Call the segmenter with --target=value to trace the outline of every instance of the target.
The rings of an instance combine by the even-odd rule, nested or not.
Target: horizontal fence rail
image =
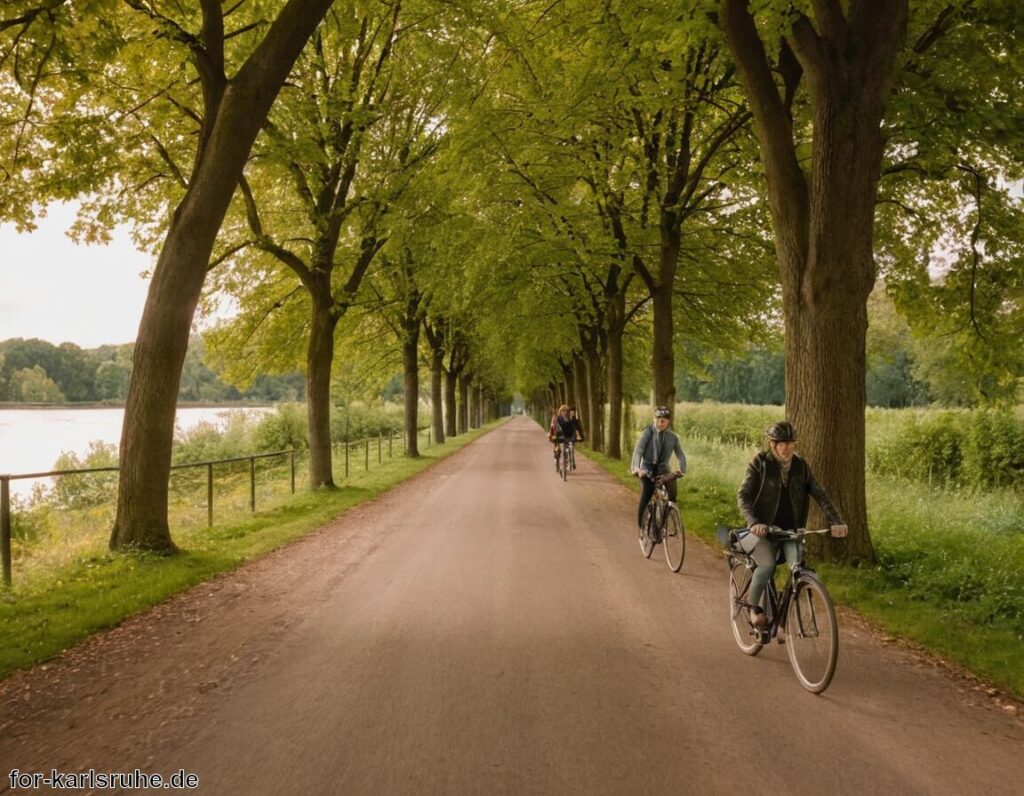
[[[13,474],[0,474],[0,557],[2,561],[3,584],[8,587],[12,585],[12,576],[10,481],[111,472],[119,472],[120,466],[99,467]],[[207,525],[212,527],[214,515],[214,488],[213,469],[214,465],[242,462],[249,462],[249,508],[252,513],[256,511],[256,459],[290,456],[290,485],[292,495],[296,490],[296,449],[259,453],[221,459],[170,465],[172,470],[181,470],[206,466],[206,479]],[[364,447],[364,470],[370,470],[370,449],[376,442],[378,463],[384,463],[384,436],[382,432],[376,436],[333,443],[332,447],[339,451],[344,446],[344,477],[348,479],[350,471],[350,450],[360,446]],[[393,457],[395,433],[388,432],[387,457]],[[431,443],[430,428],[417,430],[417,436],[426,432],[428,447]],[[398,439],[404,443],[404,436]]]

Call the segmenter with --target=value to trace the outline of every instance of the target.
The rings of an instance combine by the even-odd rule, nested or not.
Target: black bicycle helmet
[[[668,407],[664,406],[657,406],[654,412],[654,416],[657,418],[666,418],[671,419],[671,411]]]
[[[787,421],[782,421],[771,424],[766,430],[766,435],[769,440],[775,442],[795,442],[797,439],[797,432],[793,425]]]

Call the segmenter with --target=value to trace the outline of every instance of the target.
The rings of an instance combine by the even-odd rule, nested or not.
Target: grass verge
[[[961,493],[869,476],[869,520],[880,563],[860,568],[830,565],[816,567],[837,603],[856,610],[889,633],[903,637],[1001,687],[1018,698],[1024,698],[1024,531],[1019,498],[1008,494],[992,496]],[[752,451],[739,446],[688,439],[684,443],[690,465],[688,476],[680,482],[679,500],[687,530],[716,548],[716,525],[736,526],[740,521],[734,497]],[[625,485],[636,489],[636,479],[627,474],[628,463],[587,450],[585,455]]]
[[[398,458],[369,472],[356,472],[338,489],[297,494],[271,510],[258,513],[245,520],[175,532],[175,542],[183,552],[167,557],[141,553],[117,554],[96,551],[79,555],[44,577],[35,577],[0,595],[0,679],[19,669],[47,660],[90,635],[115,626],[128,617],[194,585],[236,567],[319,528],[355,506],[372,499],[459,450],[498,424],[492,424],[425,449],[419,459]]]

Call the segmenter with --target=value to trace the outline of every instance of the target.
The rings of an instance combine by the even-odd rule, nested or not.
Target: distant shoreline
[[[7,402],[0,402],[0,409],[41,410],[96,409],[125,408],[125,402],[98,402],[58,403]],[[227,409],[240,408],[272,408],[275,404],[264,402],[246,402],[242,401],[224,402],[183,401],[177,403],[177,408],[223,408]]]

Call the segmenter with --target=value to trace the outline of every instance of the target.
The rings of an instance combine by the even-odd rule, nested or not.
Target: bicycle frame
[[[769,537],[782,541],[795,540],[801,543],[799,563],[789,567],[789,576],[785,585],[780,592],[775,583],[774,577],[768,581],[765,593],[768,600],[769,613],[768,624],[761,630],[763,644],[778,636],[779,631],[784,629],[784,619],[787,615],[799,578],[805,574],[816,575],[815,571],[804,564],[802,543],[807,534],[827,533],[829,529],[810,531],[803,529],[791,532],[772,527],[769,531]],[[730,547],[726,554],[731,566],[734,560],[742,563],[752,571],[757,565],[752,556],[743,550]],[[739,605],[749,610],[753,605],[744,601]],[[809,619],[811,623],[817,623],[812,611],[812,615]],[[801,606],[797,605],[798,613]]]
[[[660,536],[669,508],[677,504],[669,498],[666,484],[674,480],[680,476],[673,474],[665,476],[656,476],[653,480],[655,485],[655,489],[651,499],[653,506],[653,517],[655,525],[654,529],[656,536]]]

